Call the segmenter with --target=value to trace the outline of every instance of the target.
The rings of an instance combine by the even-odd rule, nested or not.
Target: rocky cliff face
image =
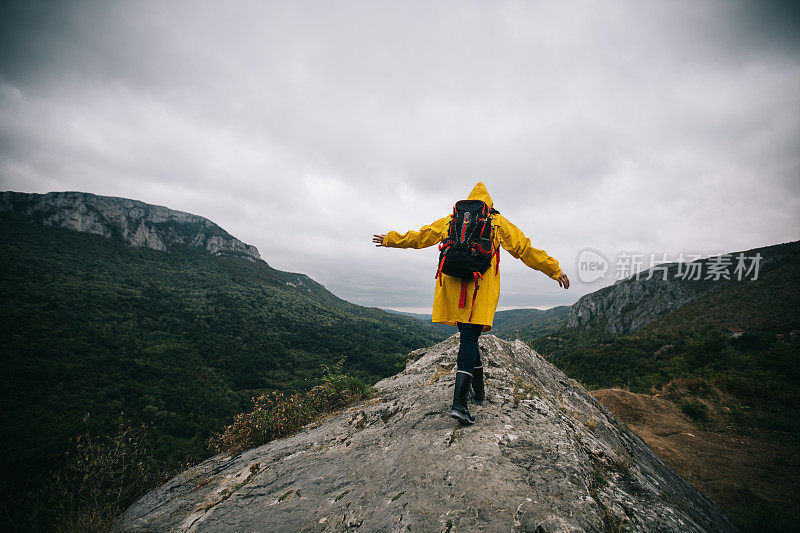
[[[215,255],[229,254],[256,260],[261,259],[258,250],[253,246],[243,243],[206,218],[191,214],[124,198],[100,196],[79,192],[55,192],[44,194],[7,192],[0,192],[0,212],[8,211],[34,218],[46,225],[63,227],[79,231],[97,234],[110,238],[118,238],[133,246],[142,246],[164,251],[175,245],[186,245],[201,248]]]
[[[487,404],[472,409],[478,420],[474,426],[462,427],[447,415],[452,395],[457,335],[430,348],[414,351],[404,371],[377,384],[378,396],[289,437],[234,456],[218,455],[186,471],[137,501],[112,528],[116,531],[452,531],[463,530],[562,532],[593,531],[735,531],[716,505],[682,479],[586,391],[521,342],[510,343],[489,335],[480,339],[487,380]]]
[[[709,288],[707,284],[700,282],[681,282],[669,278],[665,281],[661,278],[654,277],[648,280],[645,274],[638,279],[630,278],[581,297],[570,309],[567,326],[572,329],[599,324],[606,333],[616,334],[631,332],[654,321],[659,317],[688,303]]]
[[[758,254],[760,258],[758,270],[761,276],[782,260],[800,251],[800,240],[728,254],[732,263],[729,270],[730,279],[707,279],[709,258],[696,261],[702,274],[698,280],[682,279],[687,266],[680,268],[676,262],[659,266],[666,269],[666,280],[663,272],[657,269],[649,280],[649,270],[642,271],[638,279],[632,277],[618,281],[612,285],[581,297],[570,309],[567,326],[572,329],[583,327],[589,328],[598,326],[607,333],[616,334],[632,332],[656,320],[660,317],[687,304],[696,298],[734,283],[749,283],[753,273],[743,277],[744,281],[737,281],[733,273],[736,263],[736,256],[743,253],[749,268],[751,259]]]

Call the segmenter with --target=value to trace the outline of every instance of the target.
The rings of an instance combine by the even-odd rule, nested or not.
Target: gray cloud
[[[431,298],[436,251],[375,250],[369,243],[371,233],[417,228],[446,214],[479,178],[486,183],[499,209],[573,274],[579,250],[590,246],[610,256],[622,250],[660,253],[732,251],[796,239],[800,214],[800,43],[795,5],[787,2],[628,2],[609,3],[435,2],[240,2],[231,4],[142,2],[4,3],[0,15],[0,188],[26,191],[75,190],[136,198],[207,216],[258,249],[274,267],[308,273],[342,297],[364,305],[425,309]],[[579,285],[569,292],[504,255],[501,306],[546,306],[568,303],[594,288]],[[287,236],[271,237],[277,222]]]

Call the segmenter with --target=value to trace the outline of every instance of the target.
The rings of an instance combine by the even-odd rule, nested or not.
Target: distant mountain
[[[256,248],[239,241],[207,219],[129,200],[76,193],[33,195],[0,192],[0,277],[0,374],[3,411],[0,415],[0,446],[4,451],[0,466],[7,478],[22,482],[51,467],[65,448],[65,440],[86,431],[81,421],[88,412],[92,435],[110,434],[120,413],[135,423],[151,423],[159,458],[173,463],[205,457],[208,436],[230,422],[234,414],[244,411],[252,396],[264,392],[306,390],[317,384],[325,366],[344,360],[344,370],[371,383],[402,370],[407,352],[447,337],[428,323],[345,302],[305,275],[278,271],[260,259]]]
[[[800,241],[796,241],[729,254],[731,263],[727,270],[731,279],[708,279],[709,270],[717,260],[712,257],[685,264],[671,263],[659,266],[666,271],[666,280],[662,270],[653,269],[653,276],[649,269],[641,273],[638,278],[631,277],[582,297],[571,307],[567,324],[570,329],[582,328],[586,329],[599,328],[607,333],[614,334],[631,332],[643,327],[699,298],[706,293],[730,291],[737,294],[764,285],[750,280],[751,274],[740,281],[732,274],[737,264],[736,256],[741,253],[746,258],[761,256],[758,271],[762,280],[771,270],[783,264],[786,260],[796,262],[800,248]],[[691,275],[685,279],[677,274],[681,268],[683,272],[692,267],[686,265],[694,265],[701,273],[700,279],[695,280]],[[752,266],[749,260],[747,266]]]
[[[416,313],[405,312],[391,309],[382,309],[385,311],[391,313],[415,318],[419,320],[428,321],[432,320],[432,314]]]
[[[547,310],[531,309],[515,309],[496,312],[491,332],[501,338],[512,340],[519,338],[530,338],[557,330],[565,325],[569,312],[569,306],[559,306]],[[431,322],[432,314],[411,313],[385,309],[388,312],[416,318],[425,322]],[[441,324],[433,324],[446,334],[453,334],[458,331],[452,326]]]
[[[550,333],[565,326],[571,306],[558,306],[546,310],[532,309],[515,309],[496,312],[492,333],[502,338],[511,340],[518,339],[527,339]]]
[[[737,380],[783,383],[786,378],[794,391],[794,377],[786,376],[787,368],[773,366],[797,348],[792,332],[800,329],[800,240],[746,251],[745,256],[761,255],[762,259],[757,278],[686,281],[673,278],[676,265],[669,265],[668,279],[628,279],[584,296],[570,308],[568,325],[545,335],[522,337],[570,375],[591,387],[624,386],[638,392],[646,392],[673,379],[695,374],[708,365],[714,367],[709,375],[733,371]],[[762,376],[750,369],[738,356],[757,363]],[[731,335],[727,329],[743,330],[743,339]],[[754,360],[755,353],[767,353],[764,358]],[[704,271],[714,258],[702,261]],[[716,360],[721,353],[727,353],[726,359]],[[776,342],[776,335],[785,342]]]
[[[694,331],[708,325],[724,328],[734,328],[749,332],[768,332],[773,334],[788,333],[800,329],[800,247],[798,242],[757,249],[768,258],[768,263],[756,280],[722,283],[718,288],[704,292],[679,308],[658,318],[640,329],[644,333],[648,332],[666,334]]]
[[[414,318],[423,322],[430,324],[435,328],[448,336],[457,333],[456,327],[445,324],[431,322],[432,320],[432,314],[427,314],[403,312],[390,309],[382,309],[386,312]]]
[[[42,194],[0,191],[0,212],[11,212],[31,218],[46,225],[61,227],[121,240],[133,246],[141,246],[163,251],[178,246],[190,246],[200,248],[216,255],[233,255],[256,260],[261,259],[257,249],[236,239],[213,222],[203,217],[126,198],[101,196],[82,192],[54,192]]]
[[[637,393],[654,393],[676,380],[691,383],[693,388],[717,387],[738,400],[744,406],[736,413],[740,422],[763,430],[787,432],[795,439],[800,433],[800,416],[793,407],[800,401],[800,367],[796,364],[800,355],[800,246],[798,241],[746,251],[745,256],[761,254],[763,262],[756,279],[705,281],[694,286],[682,281],[627,280],[583,297],[571,308],[570,319],[582,320],[580,327],[566,327],[548,334],[524,339],[570,376],[591,388],[621,387]],[[683,301],[669,300],[668,295],[690,295]]]

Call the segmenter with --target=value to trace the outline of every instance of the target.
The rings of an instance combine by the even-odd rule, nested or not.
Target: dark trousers
[[[460,323],[457,323],[460,335],[460,344],[457,359],[457,370],[466,372],[472,375],[476,367],[482,367],[482,363],[478,347],[478,339],[483,329],[483,325],[477,324]]]

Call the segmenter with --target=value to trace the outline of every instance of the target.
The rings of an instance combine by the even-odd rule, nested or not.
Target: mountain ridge
[[[254,261],[262,259],[256,247],[245,243],[234,237],[209,219],[201,216],[127,198],[96,195],[91,193],[74,191],[52,192],[43,194],[2,191],[0,195],[0,211],[13,212],[30,217],[46,225],[62,227],[122,240],[132,246],[142,246],[162,251],[177,244],[192,246],[203,249],[215,255],[229,254],[247,258]]]
[[[605,333],[612,334],[628,333],[637,330],[686,305],[707,293],[725,289],[734,283],[749,283],[747,279],[741,281],[721,278],[717,280],[706,278],[686,280],[677,276],[679,268],[687,269],[687,265],[695,264],[701,270],[716,258],[711,257],[687,263],[666,263],[658,267],[666,270],[666,276],[660,272],[647,279],[655,269],[647,269],[640,273],[638,278],[634,275],[617,281],[613,284],[583,296],[571,306],[566,325],[569,329],[588,328],[599,326]],[[800,241],[792,241],[726,254],[732,256],[745,253],[749,257],[760,253],[759,276],[767,272],[784,258],[800,252]]]

